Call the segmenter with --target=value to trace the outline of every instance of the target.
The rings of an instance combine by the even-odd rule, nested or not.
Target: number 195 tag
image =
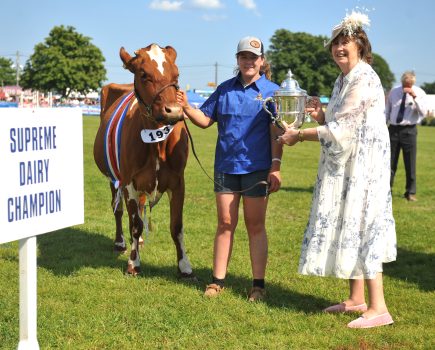
[[[168,125],[157,129],[143,129],[141,132],[141,137],[144,143],[153,143],[160,142],[166,139],[172,131],[174,127],[173,125]]]

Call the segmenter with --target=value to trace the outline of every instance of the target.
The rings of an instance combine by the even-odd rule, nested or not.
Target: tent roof
[[[190,90],[186,92],[187,96],[188,99],[190,103],[202,103],[207,99],[202,96]]]

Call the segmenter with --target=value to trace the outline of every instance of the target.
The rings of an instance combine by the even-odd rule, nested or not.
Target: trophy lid
[[[275,91],[275,96],[296,96],[294,97],[303,96],[307,96],[307,95],[306,91],[300,88],[298,82],[294,79],[292,78],[293,74],[289,68],[286,78],[281,84],[280,88],[279,89]]]

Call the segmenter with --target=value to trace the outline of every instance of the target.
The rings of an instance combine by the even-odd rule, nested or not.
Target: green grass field
[[[152,228],[141,254],[143,273],[138,279],[124,275],[128,257],[115,255],[112,251],[115,227],[110,207],[110,193],[107,180],[100,174],[93,161],[92,146],[99,121],[98,117],[84,117],[85,224],[38,236],[38,338],[41,349],[341,349],[435,349],[435,250],[435,128],[420,126],[418,141],[418,202],[409,203],[401,197],[404,191],[404,168],[401,162],[393,191],[393,204],[398,240],[398,261],[384,265],[386,301],[395,321],[395,325],[371,330],[350,330],[345,327],[356,315],[333,315],[321,313],[322,309],[347,297],[348,283],[343,280],[302,276],[297,274],[300,244],[307,220],[319,154],[319,144],[308,142],[285,148],[282,167],[282,189],[270,197],[267,226],[269,235],[269,259],[267,275],[267,301],[260,303],[248,303],[247,298],[251,277],[247,238],[242,215],[239,222],[225,293],[213,300],[203,298],[202,293],[211,276],[213,243],[216,221],[213,185],[202,171],[191,152],[186,170],[186,192],[184,216],[185,244],[198,282],[184,282],[177,278],[175,249],[170,236],[168,222],[168,201],[166,195],[152,211]],[[19,340],[18,242],[0,245],[0,349],[16,349]],[[211,176],[216,133],[214,127],[204,130],[190,126],[196,150],[204,166]],[[123,228],[127,229],[126,214]]]

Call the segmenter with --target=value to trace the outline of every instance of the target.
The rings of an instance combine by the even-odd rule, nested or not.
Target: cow
[[[184,172],[188,156],[188,137],[182,108],[176,102],[176,92],[178,88],[178,68],[175,62],[177,53],[171,46],[161,47],[155,43],[135,51],[134,58],[121,46],[119,54],[125,68],[134,74],[133,84],[111,84],[103,86],[101,93],[101,105],[100,124],[94,143],[94,159],[100,171],[109,178],[116,227],[115,250],[124,253],[127,249],[122,228],[123,204],[123,196],[128,214],[131,247],[128,262],[127,273],[134,276],[141,273],[139,247],[144,225],[141,215],[145,204],[145,197],[151,209],[166,191],[170,202],[170,232],[176,248],[178,267],[178,273],[184,278],[195,278],[184,245],[183,210],[185,191]]]

